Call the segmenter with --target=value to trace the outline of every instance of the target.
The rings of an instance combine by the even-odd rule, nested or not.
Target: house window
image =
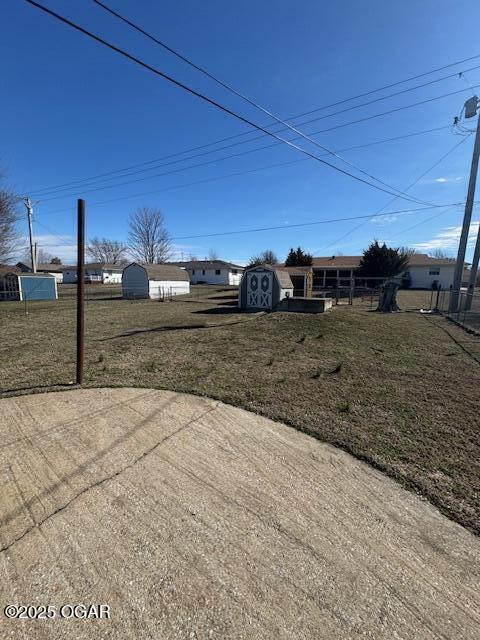
[[[195,275],[195,269],[192,269],[192,275]]]
[[[435,276],[440,274],[440,268],[438,267],[431,267],[429,270],[429,275],[434,276],[435,274]]]
[[[215,275],[219,275],[221,274],[221,270],[220,269],[216,269],[215,271]]]
[[[205,275],[205,269],[202,269],[202,275]]]
[[[232,269],[232,274],[235,274],[235,276],[238,272],[238,270],[236,269]]]

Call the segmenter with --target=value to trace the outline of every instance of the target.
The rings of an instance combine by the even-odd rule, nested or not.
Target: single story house
[[[63,283],[63,273],[61,269],[62,265],[53,263],[41,263],[36,265],[36,269],[37,273],[43,273],[51,275],[55,277],[58,283]],[[22,262],[18,262],[16,266],[18,268],[24,273],[34,272],[33,271],[32,267],[28,264]]]
[[[245,267],[221,260],[195,260],[193,261],[184,261],[169,263],[184,268],[188,273],[191,284],[234,285],[239,286]]]
[[[266,265],[260,265],[245,270],[239,286],[238,306],[242,309],[251,310],[270,310],[275,308],[284,298],[293,297],[294,287],[289,273],[285,267]]]
[[[5,301],[55,300],[58,298],[56,278],[52,275],[41,273],[23,273],[17,268],[5,265],[0,268],[0,300]]]
[[[352,280],[357,277],[357,272],[360,265],[361,256],[330,256],[326,257],[313,257],[312,267],[295,267],[290,269],[310,270],[312,275],[312,285],[313,291],[338,287],[350,287]],[[448,289],[453,283],[453,279],[455,267],[455,260],[434,258],[425,254],[417,253],[410,256],[407,270],[398,277],[409,278],[411,288],[424,289],[440,286],[444,289]],[[296,282],[300,283],[298,277]]]
[[[85,266],[85,282],[89,283],[110,284],[120,284],[122,280],[123,265],[110,263],[87,263]],[[63,283],[77,283],[77,266],[60,266],[63,276]]]
[[[130,264],[123,269],[122,284],[122,293],[124,298],[131,299],[136,299],[147,298],[156,299],[190,293],[190,282],[188,274],[186,270],[174,265],[168,264],[140,264],[135,262]]]

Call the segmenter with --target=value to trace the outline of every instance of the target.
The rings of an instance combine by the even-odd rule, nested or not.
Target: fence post
[[[85,283],[85,202],[82,198],[77,201],[77,333],[76,342],[77,350],[76,373],[76,381],[79,385],[83,383],[84,365],[84,331],[85,333],[84,320]]]
[[[438,312],[439,308],[439,299],[441,288],[441,284],[439,284],[437,288],[436,299],[435,307],[435,311]]]

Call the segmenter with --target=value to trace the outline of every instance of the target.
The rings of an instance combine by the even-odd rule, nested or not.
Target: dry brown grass
[[[287,423],[363,458],[431,500],[448,515],[476,532],[480,533],[480,452],[478,408],[478,390],[480,382],[480,341],[440,317],[425,317],[413,312],[385,315],[368,312],[369,305],[341,306],[322,316],[278,312],[258,317],[237,312],[231,292],[204,287],[196,289],[189,299],[162,303],[151,301],[132,302],[119,299],[97,299],[87,302],[86,386],[139,386],[163,388],[209,396]],[[55,303],[36,303],[29,305],[29,314],[25,317],[21,303],[3,303],[0,308],[1,343],[0,390],[17,393],[21,388],[66,384],[74,379],[74,299],[67,296]]]

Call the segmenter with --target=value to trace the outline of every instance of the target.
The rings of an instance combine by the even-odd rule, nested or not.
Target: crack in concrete
[[[36,522],[26,529],[23,533],[8,544],[0,548],[0,553],[7,551],[14,545],[20,541],[32,531],[39,528],[46,522],[54,516],[68,508],[77,499],[91,490],[117,477],[134,466],[156,450],[162,444],[202,419],[207,415],[217,409],[221,402],[216,402],[214,406],[205,411],[199,416],[190,420],[173,432],[146,450],[131,462],[109,476],[105,476],[94,483],[86,487],[63,505],[53,511],[40,521]]]

